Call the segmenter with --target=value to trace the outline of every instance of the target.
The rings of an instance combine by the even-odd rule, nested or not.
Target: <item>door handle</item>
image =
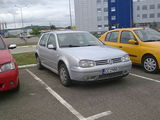
[[[121,46],[119,46],[119,48],[124,48]]]

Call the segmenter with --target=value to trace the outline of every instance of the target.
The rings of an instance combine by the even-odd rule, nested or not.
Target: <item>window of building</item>
[[[102,21],[102,16],[97,16],[97,21]]]
[[[140,10],[140,6],[137,6],[137,10]]]
[[[116,8],[115,7],[111,7],[111,12],[115,12],[116,10]]]
[[[104,8],[104,12],[108,12],[108,8]]]
[[[157,8],[160,9],[160,4],[159,5],[158,3]]]
[[[100,4],[101,2],[101,0],[97,0],[97,4]]]
[[[117,1],[115,0],[111,0],[111,3],[115,3]]]
[[[144,19],[148,17],[147,14],[142,14],[142,18]]]
[[[107,21],[108,20],[108,16],[104,16],[104,21]]]
[[[160,18],[160,13],[159,14],[158,12],[157,17]]]
[[[150,9],[155,9],[155,5],[153,3],[151,6],[150,4]]]
[[[102,29],[102,25],[98,25],[98,27],[97,25],[98,29]]]
[[[107,0],[103,0],[104,3],[107,3],[109,1]]]
[[[108,28],[108,25],[106,24],[103,26],[106,28]]]
[[[142,8],[142,10],[147,10],[147,5],[143,5]]]
[[[137,14],[137,17],[140,18],[140,14]]]
[[[97,8],[97,12],[102,12],[102,8]]]
[[[155,18],[155,14],[153,12],[151,15],[150,13],[150,18]]]
[[[111,20],[116,20],[116,16],[111,16]]]

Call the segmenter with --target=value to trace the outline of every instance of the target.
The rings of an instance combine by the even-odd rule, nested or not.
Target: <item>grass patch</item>
[[[28,52],[30,53],[26,53],[14,54],[13,56],[16,61],[18,65],[22,65],[35,64],[36,63],[35,54],[34,52]]]
[[[17,46],[26,46],[37,45],[37,42],[29,42],[31,43],[27,43],[17,44]]]

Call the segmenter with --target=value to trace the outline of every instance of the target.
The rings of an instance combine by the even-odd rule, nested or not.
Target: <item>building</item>
[[[156,28],[160,28],[160,0],[139,0],[135,2],[134,3],[134,7],[133,12],[134,10],[133,14],[134,12],[134,23],[138,25],[136,26],[146,26]]]
[[[109,23],[108,20],[108,0],[75,0],[75,21],[77,29],[78,30],[83,30],[93,32],[100,32],[108,30]],[[133,26],[147,26],[155,28],[160,28],[160,0],[138,0],[133,2],[133,21]],[[123,20],[127,19],[120,16],[122,19]],[[119,1],[125,1],[123,0],[118,0]],[[114,1],[118,1],[116,0],[112,0]]]
[[[127,28],[132,27],[133,19],[133,0],[108,0],[108,15],[109,25],[109,29],[122,28]]]
[[[83,30],[92,32],[103,31],[109,30],[108,29],[108,0],[75,0],[75,21],[77,30]]]

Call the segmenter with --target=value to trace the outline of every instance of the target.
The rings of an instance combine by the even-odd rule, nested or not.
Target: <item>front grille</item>
[[[115,72],[117,73],[113,73],[101,75],[100,74],[99,79],[107,79],[121,76],[123,75],[123,72]]]
[[[102,65],[113,64],[122,62],[121,59],[122,58],[116,58],[109,60],[110,59],[102,60],[94,61],[96,62],[96,66]]]

